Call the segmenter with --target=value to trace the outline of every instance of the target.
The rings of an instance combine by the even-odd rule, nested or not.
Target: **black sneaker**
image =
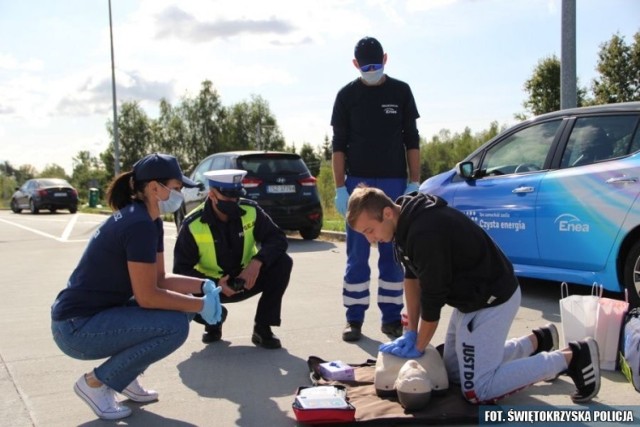
[[[559,337],[557,329],[554,324],[551,323],[539,328],[537,328],[532,330],[536,337],[538,342],[537,348],[532,355],[537,354],[541,352],[551,352],[559,349]]]
[[[343,341],[349,342],[353,342],[358,341],[361,337],[362,333],[361,332],[362,322],[348,322],[344,330],[343,329],[342,337]]]
[[[215,342],[221,340],[222,334],[222,325],[226,319],[228,312],[226,307],[222,306],[221,322],[211,325],[205,325],[205,332],[202,336],[202,342],[207,344]]]
[[[597,342],[592,337],[587,337],[584,341],[570,342],[569,346],[573,354],[566,373],[572,378],[577,389],[575,393],[571,394],[571,398],[574,403],[585,403],[590,401],[599,391],[601,382],[599,364],[599,351]]]
[[[273,333],[270,326],[259,325],[255,325],[252,336],[252,343],[258,346],[268,349],[277,349],[282,347],[281,342]]]
[[[400,320],[397,321],[383,324],[382,323],[381,330],[382,332],[390,337],[397,338],[403,335],[403,326]]]

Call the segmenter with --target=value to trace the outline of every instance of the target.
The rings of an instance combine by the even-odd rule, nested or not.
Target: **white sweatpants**
[[[534,356],[530,356],[535,349],[527,336],[505,341],[521,302],[521,292],[519,287],[509,300],[502,304],[466,314],[454,309],[449,323],[445,341],[444,360],[450,382],[460,384],[464,397],[472,403],[484,403],[493,402],[514,392],[540,381],[551,378],[568,368],[565,359],[560,351],[538,353]]]

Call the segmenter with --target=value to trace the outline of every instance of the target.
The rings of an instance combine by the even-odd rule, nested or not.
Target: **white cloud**
[[[0,69],[15,71],[37,71],[42,70],[43,66],[43,62],[41,60],[32,58],[25,61],[20,61],[13,56],[12,55],[0,53]]]
[[[389,53],[388,73],[410,84],[422,116],[417,123],[424,138],[444,127],[457,131],[467,125],[484,129],[493,120],[503,121],[522,110],[522,85],[540,57],[559,51],[559,0],[342,0],[308,1],[149,0],[136,2],[113,2],[113,27],[118,103],[136,99],[152,118],[161,97],[176,105],[182,96],[196,96],[204,80],[210,80],[226,106],[259,94],[269,103],[288,142],[322,144],[325,135],[331,136],[329,121],[336,91],[358,74],[351,64],[354,44],[362,35],[377,37]],[[70,151],[72,156],[87,143],[106,148],[105,122],[112,116],[111,73],[108,18],[85,5],[72,17],[65,2],[54,7],[42,0],[32,0],[36,6],[20,6],[21,15],[0,16],[0,126],[4,129],[2,156],[9,152],[16,156],[28,149],[52,157],[28,156],[51,160],[56,152]],[[630,42],[632,31],[637,31],[638,2],[625,0],[611,0],[605,4],[581,1],[578,5],[578,74],[585,85],[595,65],[597,47],[620,28]],[[52,11],[38,18],[32,9]],[[18,44],[5,34],[22,36]]]

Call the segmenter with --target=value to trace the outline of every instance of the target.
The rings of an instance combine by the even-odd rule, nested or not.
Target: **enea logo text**
[[[554,222],[558,225],[558,231],[563,232],[578,232],[582,233],[591,231],[588,223],[583,223],[579,218],[574,215],[570,214],[562,214],[556,218]]]

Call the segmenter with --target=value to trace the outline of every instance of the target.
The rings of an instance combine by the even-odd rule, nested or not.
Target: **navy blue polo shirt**
[[[94,233],[77,266],[71,275],[66,288],[59,293],[52,307],[52,320],[61,320],[77,317],[90,316],[108,308],[124,305],[133,295],[127,262],[156,263],[157,253],[164,251],[163,240],[163,225],[161,219],[152,220],[143,202],[135,202],[113,213]]]

